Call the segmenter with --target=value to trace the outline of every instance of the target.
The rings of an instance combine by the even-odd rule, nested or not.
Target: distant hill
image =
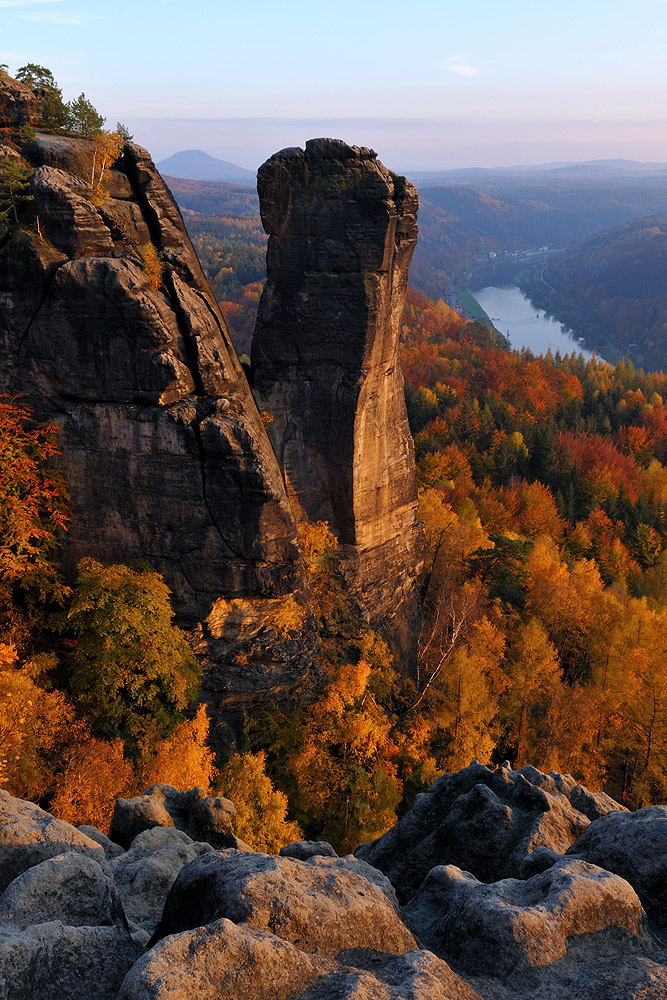
[[[217,181],[252,187],[256,187],[256,173],[250,170],[211,156],[202,150],[184,150],[176,153],[157,164],[160,173],[179,178],[202,181]]]
[[[605,338],[629,356],[635,364],[653,370],[667,367],[667,213],[629,222],[592,237],[555,258],[538,274],[534,274],[521,285],[535,304],[541,306],[593,342]]]

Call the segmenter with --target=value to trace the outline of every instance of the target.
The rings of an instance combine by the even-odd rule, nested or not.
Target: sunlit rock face
[[[178,208],[145,150],[129,142],[96,194],[93,189],[100,172],[92,141],[40,133],[28,144],[17,137],[29,103],[21,85],[12,88],[5,77],[0,92],[0,118],[3,147],[30,169],[30,200],[20,205],[20,219],[0,243],[0,392],[16,396],[61,428],[59,464],[71,495],[72,517],[61,552],[64,569],[70,574],[83,555],[109,562],[143,558],[162,573],[172,590],[179,624],[192,630],[205,665],[204,695],[219,726],[230,712],[260,707],[273,697],[292,696],[305,684],[312,659],[312,640],[292,634],[290,647],[271,623],[283,600],[303,601],[303,574],[295,526],[276,459],[219,310],[186,233]],[[159,254],[152,273],[145,256],[150,243]],[[232,618],[226,611],[230,601],[243,602]]]
[[[252,349],[254,392],[259,405],[273,419],[267,428],[287,483],[310,518],[327,520],[345,548],[348,576],[370,621],[415,614],[415,579],[420,563],[421,538],[416,519],[416,485],[413,446],[408,424],[398,355],[400,325],[410,261],[417,242],[418,195],[410,182],[386,169],[371,150],[349,146],[339,140],[315,139],[303,149],[286,149],[272,156],[258,171],[258,184],[262,221],[269,235],[266,286],[261,300]]]

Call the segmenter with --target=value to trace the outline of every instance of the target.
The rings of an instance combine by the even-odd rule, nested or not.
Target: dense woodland
[[[248,721],[240,754],[215,763],[206,747],[207,721],[203,710],[186,712],[199,676],[182,634],[172,625],[166,586],[148,566],[106,567],[84,559],[75,586],[66,588],[53,565],[54,535],[67,524],[66,489],[42,464],[58,446],[54,429],[38,428],[13,402],[2,403],[0,468],[3,601],[2,642],[2,763],[5,788],[44,802],[65,818],[104,824],[114,797],[158,780],[220,788],[241,807],[240,833],[256,844],[274,848],[287,835],[325,836],[343,850],[380,833],[439,772],[458,769],[473,758],[563,770],[633,806],[664,800],[667,790],[667,406],[667,378],[573,356],[537,358],[505,349],[490,328],[464,320],[444,304],[409,291],[403,324],[406,395],[418,461],[421,516],[428,544],[421,587],[425,610],[417,674],[408,676],[383,635],[368,630],[344,591],[335,540],[324,524],[301,523],[301,542],[320,630],[323,682],[314,704]]]

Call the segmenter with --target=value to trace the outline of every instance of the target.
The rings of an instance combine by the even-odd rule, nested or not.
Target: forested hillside
[[[637,366],[656,369],[665,365],[667,342],[667,215],[658,215],[629,222],[593,237],[553,259],[539,274],[533,274],[522,282],[522,287],[534,302],[580,333],[594,339],[600,336],[606,337],[633,358]]]

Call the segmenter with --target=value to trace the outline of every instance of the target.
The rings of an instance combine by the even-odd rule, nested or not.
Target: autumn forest
[[[402,319],[402,363],[408,414],[415,447],[425,548],[420,587],[423,611],[415,661],[407,663],[390,633],[370,628],[346,588],[338,542],[326,524],[295,512],[318,644],[319,687],[308,701],[245,717],[235,753],[226,759],[211,752],[206,708],[195,704],[202,671],[186,634],[174,624],[168,586],[148,562],[108,565],[84,557],[74,574],[62,571],[58,555],[73,514],[69,485],[52,467],[61,446],[56,426],[39,424],[19,398],[0,398],[0,783],[13,795],[34,800],[70,823],[107,827],[115,800],[162,781],[186,789],[197,785],[233,800],[237,810],[236,833],[257,850],[273,851],[302,836],[330,841],[340,853],[385,832],[437,776],[478,760],[566,772],[633,808],[667,800],[667,375],[571,356],[512,351],[495,331],[410,288]],[[265,237],[254,214],[255,193],[222,185],[187,186],[176,187],[194,243],[241,355],[248,351],[262,284]],[[66,112],[51,75],[44,79],[52,130],[94,139],[101,163],[95,195],[103,203],[105,172],[128,137],[121,128],[105,133],[83,94]],[[8,160],[0,171],[2,226],[18,225],[18,201],[29,198],[27,181]],[[151,242],[140,253],[151,288],[161,287],[163,260]],[[217,207],[217,217],[197,214],[209,197]],[[294,625],[288,614],[279,626],[288,637]]]

